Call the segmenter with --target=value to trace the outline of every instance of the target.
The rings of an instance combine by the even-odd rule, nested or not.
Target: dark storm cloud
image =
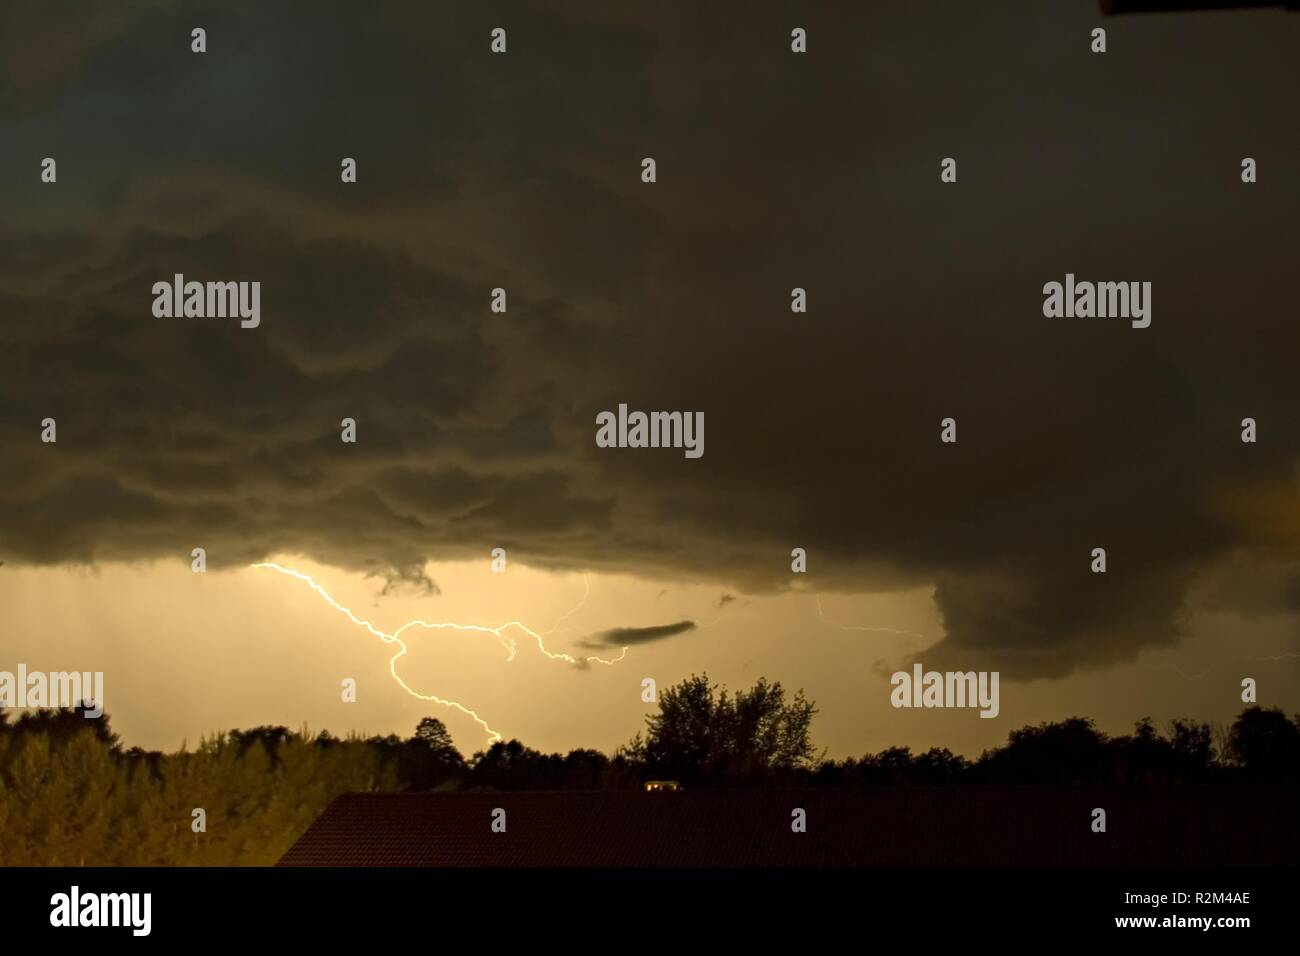
[[[589,649],[616,648],[658,641],[694,630],[696,623],[687,619],[673,624],[645,627],[628,627],[609,629],[589,636],[578,642],[578,646]]]
[[[1110,53],[1089,53],[1094,6],[930,3],[855,8],[756,3],[744,7],[530,2],[502,14],[465,4],[318,4],[309,16],[283,5],[84,5],[76,41],[62,41],[61,14],[25,14],[0,37],[0,316],[0,544],[11,563],[187,557],[203,545],[214,568],[293,551],[426,591],[425,561],[485,557],[498,545],[537,567],[650,573],[756,593],[791,587],[790,548],[809,549],[808,588],[823,591],[933,586],[947,637],[923,658],[1040,677],[1132,657],[1141,647],[1178,640],[1189,593],[1206,580],[1215,609],[1295,611],[1300,537],[1293,231],[1300,203],[1291,170],[1300,138],[1291,116],[1300,22],[1279,12],[1109,20]],[[595,414],[617,407],[703,410],[708,424],[705,456],[595,448]],[[199,280],[260,280],[264,319],[255,331],[223,319],[153,319],[150,286],[179,272]],[[1153,282],[1153,325],[1043,318],[1041,287],[1064,277]],[[1260,161],[1260,182],[1243,186],[1237,169],[1247,154]],[[488,53],[488,30],[506,24],[510,53]],[[808,28],[810,54],[789,53],[789,28]],[[189,29],[207,25],[209,53],[189,53]],[[358,184],[339,183],[341,157],[358,158]],[[939,159],[958,159],[958,184],[939,183]],[[58,158],[58,184],[38,182],[42,157]],[[1257,445],[1237,440],[1245,415],[1261,423]],[[640,183],[641,157],[658,159],[659,183]],[[943,417],[958,419],[958,444],[938,443]],[[42,418],[58,419],[58,444],[37,441]],[[808,289],[808,314],[789,313],[792,287]],[[1091,548],[1107,548],[1108,573],[1089,573]],[[487,309],[496,286],[510,295],[506,315]],[[357,444],[338,441],[343,417],[357,420]]]

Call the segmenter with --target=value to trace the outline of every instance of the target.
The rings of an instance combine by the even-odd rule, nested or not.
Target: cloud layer
[[[47,564],[187,556],[202,545],[215,569],[290,551],[432,592],[423,565],[508,550],[513,561],[706,580],[746,593],[791,588],[790,548],[809,549],[808,588],[827,592],[933,584],[948,635],[926,664],[980,662],[1018,677],[1055,676],[1177,640],[1188,591],[1212,574],[1220,605],[1253,611],[1259,578],[1294,613],[1300,536],[1293,233],[1300,196],[1290,170],[1300,141],[1289,111],[1300,38],[1279,13],[1110,20],[1110,54],[1087,52],[1094,11],[1027,12],[1023,4],[799,12],[811,53],[790,54],[788,4],[752,3],[739,21],[728,10],[533,3],[501,13],[458,4],[324,5],[295,20],[270,7],[133,5],[111,16],[86,3],[85,31],[44,60],[18,54],[59,31],[40,16],[4,33],[0,223],[0,549],[8,562]],[[595,414],[618,406],[706,412],[707,454],[595,448]],[[1153,325],[1042,318],[1041,286],[1064,277],[1153,282]],[[262,323],[152,318],[150,286],[173,276],[262,282]],[[1260,161],[1260,182],[1245,187],[1237,172],[1243,155]],[[487,33],[503,21],[510,53],[492,57]],[[206,25],[209,53],[189,53],[189,29]],[[939,183],[939,160],[958,158],[958,184]],[[358,159],[358,184],[339,183],[341,157]],[[959,443],[939,443],[939,420],[957,418]],[[43,156],[59,160],[56,186],[38,181]],[[1108,549],[1107,575],[1089,573],[1091,548]],[[1242,417],[1259,420],[1259,443],[1239,442]],[[641,157],[657,158],[659,183],[640,183]],[[808,289],[808,314],[788,310],[793,287]],[[58,444],[39,443],[43,418],[58,419]],[[508,313],[488,311],[494,287],[508,290]],[[357,444],[339,442],[342,418],[357,420]]]

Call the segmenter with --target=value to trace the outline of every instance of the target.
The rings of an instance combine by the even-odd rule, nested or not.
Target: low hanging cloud
[[[694,630],[697,624],[690,620],[684,620],[676,623],[645,627],[627,627],[610,629],[595,633],[579,641],[578,646],[588,649],[617,648],[645,644],[666,639]]]

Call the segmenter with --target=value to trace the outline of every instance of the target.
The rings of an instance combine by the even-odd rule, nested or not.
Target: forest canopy
[[[422,718],[410,737],[348,736],[268,725],[218,734],[171,754],[124,747],[106,716],[87,718],[79,708],[0,713],[0,865],[268,865],[275,862],[339,793],[359,791],[640,789],[648,779],[673,779],[691,788],[1054,784],[1058,785],[1300,781],[1300,716],[1289,719],[1279,710],[1250,706],[1228,728],[1176,719],[1163,732],[1146,718],[1129,734],[1110,737],[1081,716],[1013,730],[1006,744],[971,760],[938,747],[920,754],[899,746],[841,761],[817,757],[811,734],[815,705],[765,678],[734,694],[694,675],[662,693],[642,732],[610,756],[589,748],[547,754],[510,739],[465,758],[437,717]]]

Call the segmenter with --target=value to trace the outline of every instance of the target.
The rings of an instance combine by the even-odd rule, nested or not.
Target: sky
[[[616,748],[643,725],[642,685],[705,672],[734,690],[764,675],[817,701],[814,740],[835,757],[897,744],[978,753],[1020,725],[1081,714],[1118,733],[1142,717],[1231,721],[1245,676],[1258,680],[1260,703],[1296,711],[1300,696],[1300,460],[1294,283],[1300,20],[1280,10],[1107,18],[1091,2],[897,5],[582,3],[496,3],[258,4],[66,3],[19,10],[0,39],[0,584],[0,668],[104,670],[107,712],[128,744],[171,749],[204,733],[261,723],[408,735],[422,715],[441,716],[467,754],[498,732],[543,749]],[[891,708],[889,674],[914,665],[1001,673],[1000,715]],[[1151,281],[1151,324],[1043,317],[1043,285],[1070,273],[1091,281]],[[200,281],[260,281],[261,321],[155,318],[151,286],[178,273]],[[596,415],[618,408],[704,412],[706,452],[596,447]],[[389,635],[411,619],[534,632],[417,628],[403,633],[406,655],[338,611],[304,581],[254,564],[269,561],[308,575],[356,616]],[[807,29],[808,53],[790,52],[792,27]],[[357,183],[340,182],[342,158],[357,159]],[[807,289],[808,312],[790,312],[793,287]],[[944,417],[957,420],[958,442],[939,442]],[[1090,52],[1094,27],[1107,28],[1107,53]],[[944,157],[957,159],[957,183],[939,181]],[[1258,182],[1241,182],[1242,157],[1257,160]],[[193,27],[207,30],[207,53],[190,52]],[[57,159],[57,182],[40,181],[42,158]],[[1107,573],[1091,573],[1093,548],[1107,549]],[[507,29],[507,53],[488,49],[496,26]],[[807,549],[807,573],[791,573],[794,547]],[[1256,443],[1239,440],[1245,416],[1259,423]],[[357,442],[340,442],[342,418],[357,421]],[[190,572],[194,547],[206,549],[208,572]],[[657,182],[641,182],[642,158],[656,159]],[[57,443],[40,441],[44,418],[57,420]],[[496,287],[509,295],[504,315],[488,308]],[[490,571],[492,549],[506,549],[506,573]],[[339,699],[343,679],[357,680],[356,703]]]

